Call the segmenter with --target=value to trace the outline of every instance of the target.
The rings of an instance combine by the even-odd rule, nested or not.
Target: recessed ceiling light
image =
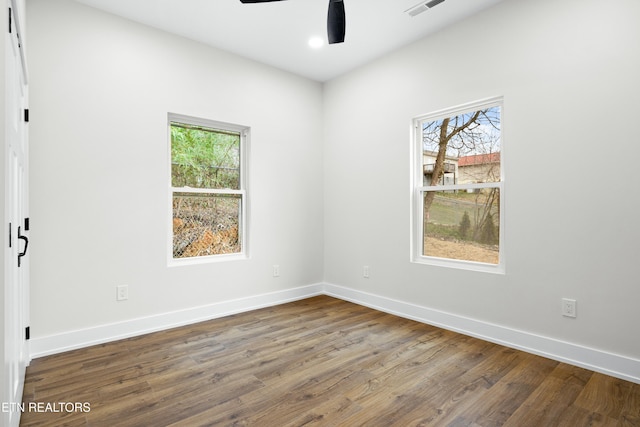
[[[318,49],[322,47],[325,43],[324,39],[321,37],[313,37],[309,39],[308,43],[311,48]]]

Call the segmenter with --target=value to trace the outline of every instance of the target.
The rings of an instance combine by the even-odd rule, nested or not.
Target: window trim
[[[250,131],[251,127],[168,112],[167,127],[167,139],[168,143],[167,158],[168,205],[167,236],[167,263],[169,267],[240,260],[249,259],[249,250],[248,227],[249,219],[248,182],[248,166]],[[241,243],[241,251],[237,253],[201,256],[185,258],[173,258],[173,196],[175,192],[213,194],[236,194],[241,196],[239,230],[239,236]],[[182,123],[215,130],[232,132],[240,134],[240,185],[238,190],[230,189],[206,189],[186,187],[173,187],[171,179],[171,123]]]
[[[414,117],[411,123],[411,204],[410,227],[410,261],[413,263],[500,274],[505,274],[505,236],[506,232],[505,191],[505,173],[504,166],[505,162],[504,137],[504,100],[501,96],[480,100]],[[423,155],[422,132],[421,124],[427,121],[433,121],[490,107],[500,107],[501,127],[500,160],[500,181],[483,183],[425,186],[423,180]],[[475,189],[496,188],[500,191],[500,222],[499,245],[499,264],[493,264],[467,260],[462,260],[423,255],[424,238],[423,209],[423,193],[427,191],[443,191]]]

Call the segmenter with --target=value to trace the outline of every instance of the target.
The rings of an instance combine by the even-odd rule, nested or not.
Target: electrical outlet
[[[273,265],[273,277],[279,277],[280,275],[280,269],[279,265]]]
[[[370,267],[366,265],[364,266],[363,267],[363,277],[365,278],[369,278],[370,276]]]
[[[563,298],[562,301],[562,315],[566,317],[570,317],[574,318],[577,316],[576,307],[576,300],[572,299]]]
[[[116,287],[116,300],[119,301],[128,300],[128,285],[120,285]]]

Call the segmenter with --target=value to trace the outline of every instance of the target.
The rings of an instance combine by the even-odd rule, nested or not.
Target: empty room
[[[640,150],[640,3],[636,0],[297,0],[275,1],[207,0],[7,0],[0,26],[5,33],[3,189],[4,275],[0,412],[2,426],[177,426],[220,425],[293,426],[640,426],[640,271],[639,170]]]

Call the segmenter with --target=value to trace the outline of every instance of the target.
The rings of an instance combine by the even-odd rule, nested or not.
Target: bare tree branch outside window
[[[457,185],[501,182],[500,156],[501,152],[501,110],[499,105],[428,121],[423,121],[421,125],[424,179],[427,190],[423,192],[423,216],[425,247],[425,255],[447,258],[452,257],[429,248],[426,243],[428,238],[434,238],[480,245],[498,245],[500,192],[498,187],[477,188],[461,191],[457,186],[455,191],[441,191],[437,187],[445,183],[445,175],[454,174],[453,183]],[[462,254],[459,258],[477,261],[473,257]],[[444,211],[448,212],[444,221]]]

